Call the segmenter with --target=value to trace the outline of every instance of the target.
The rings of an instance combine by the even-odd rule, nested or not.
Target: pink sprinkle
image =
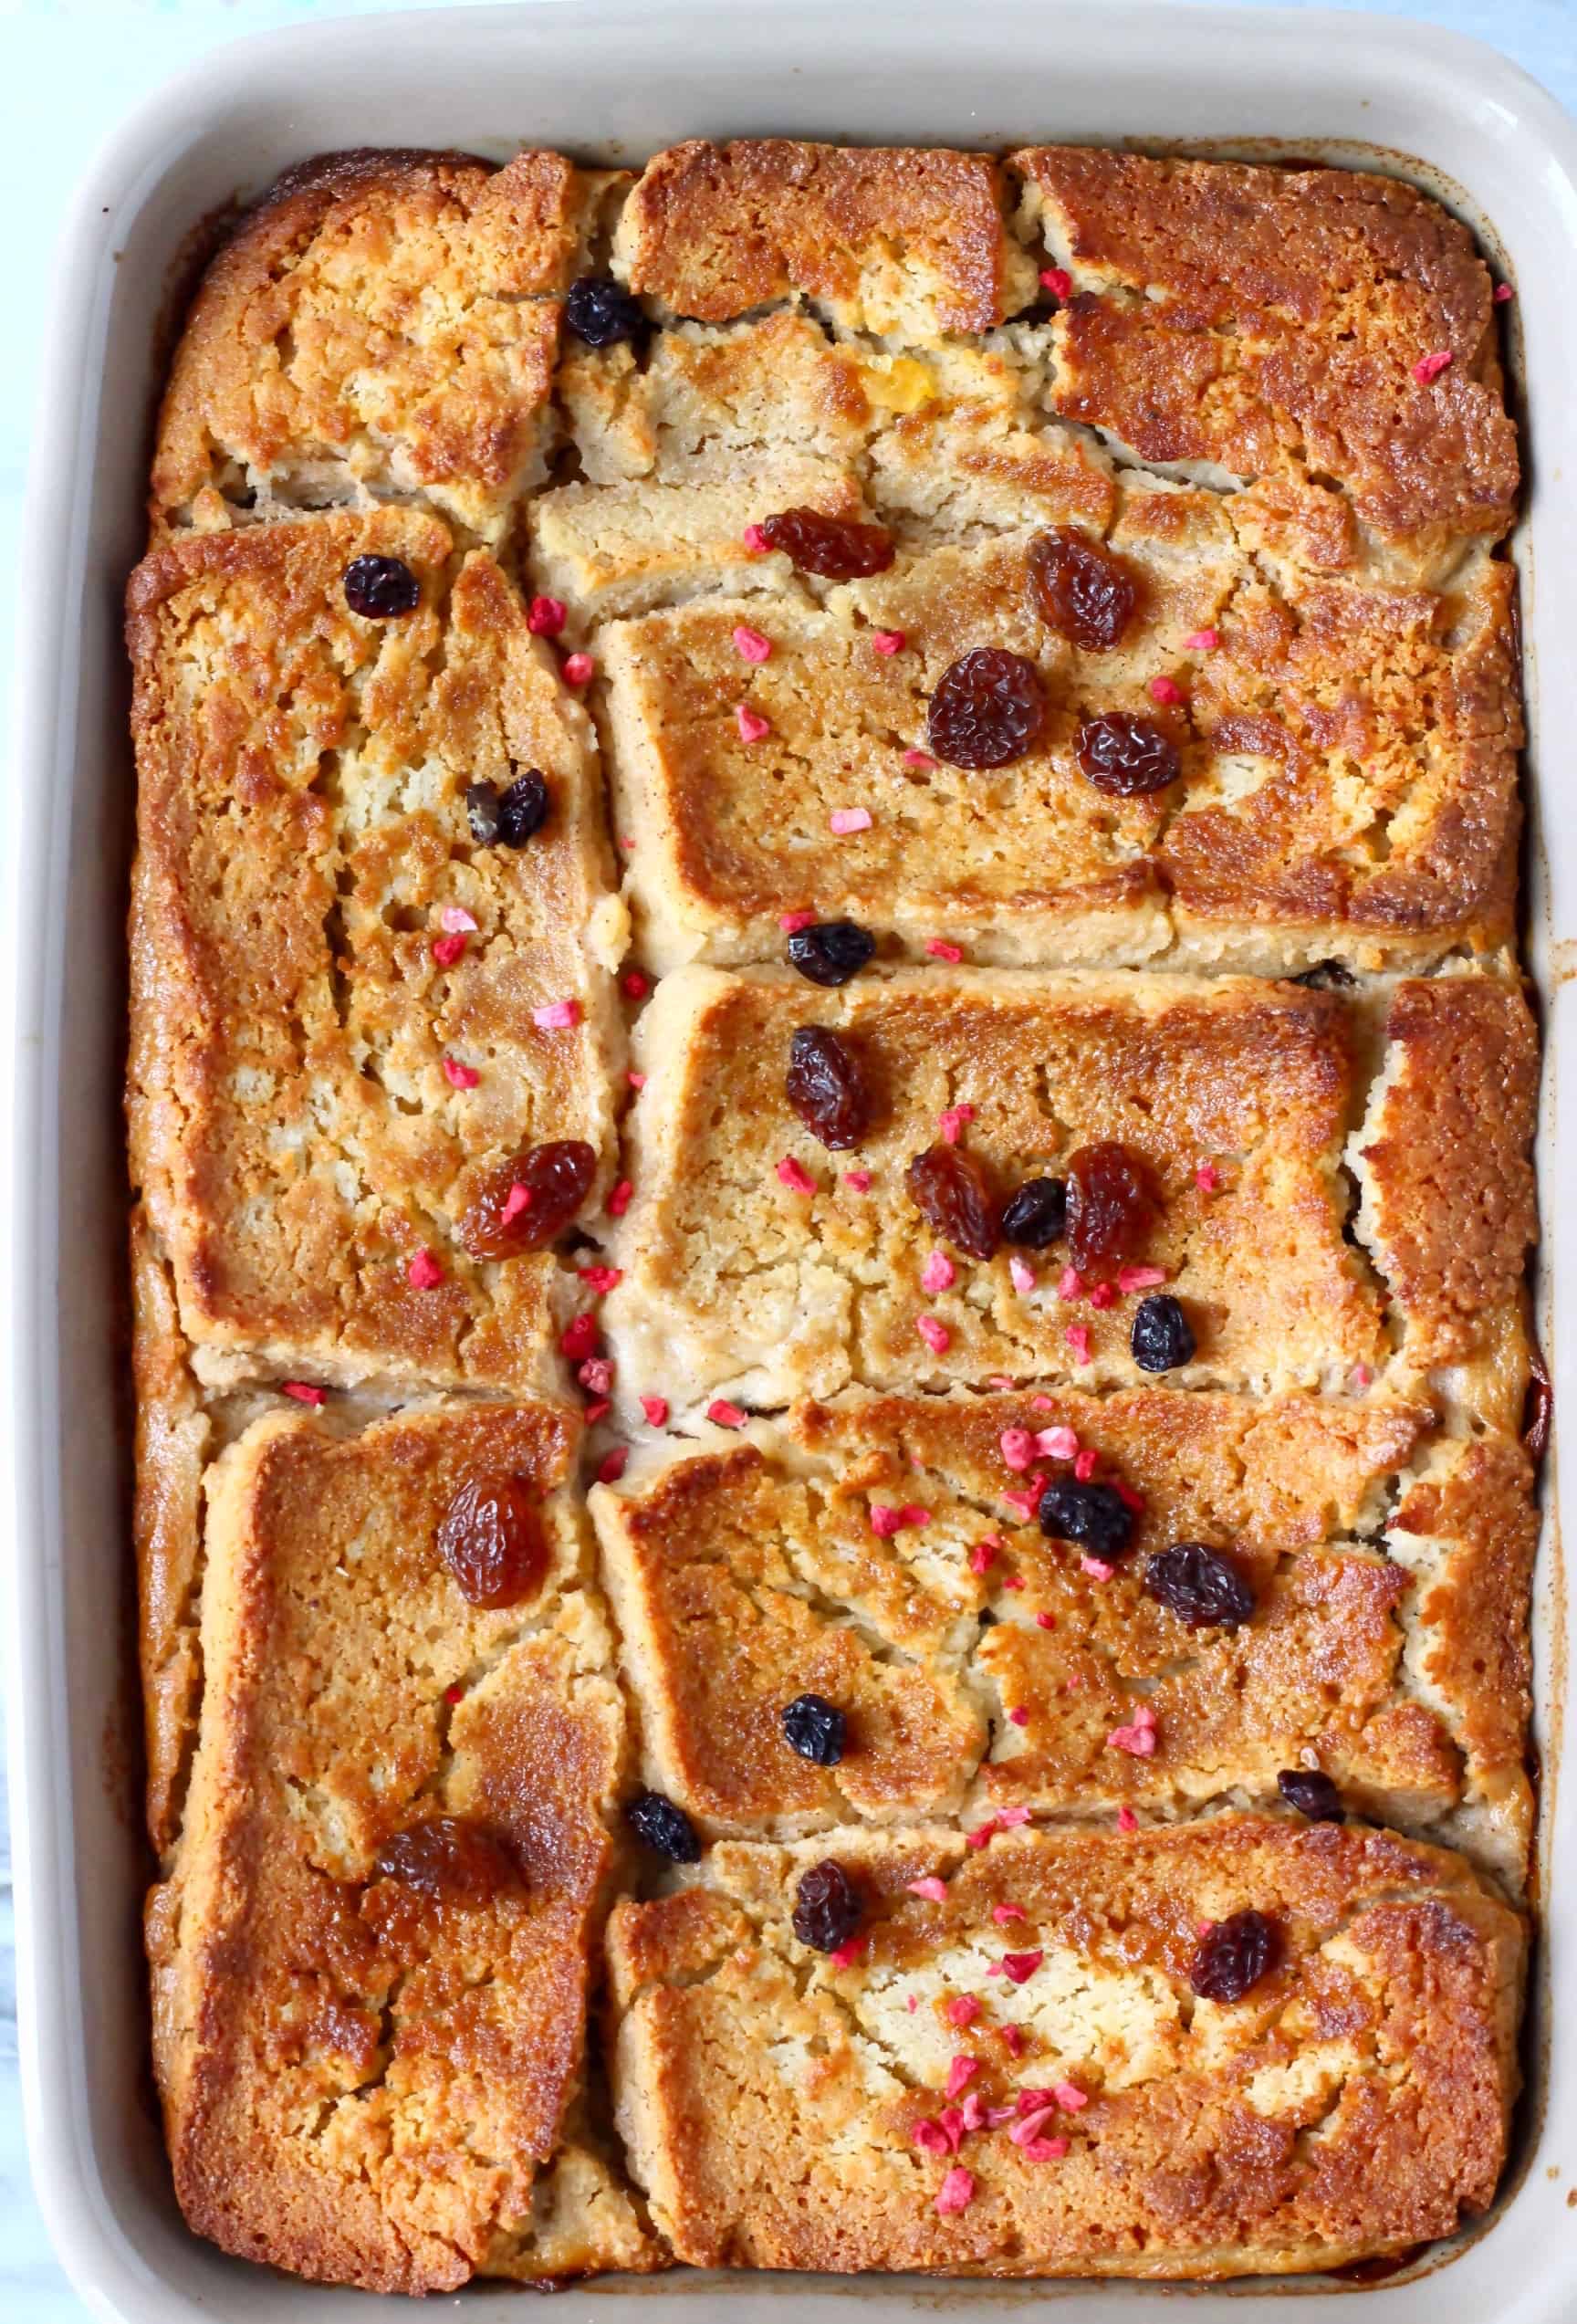
[[[1029,1432],[1022,1428],[1010,1428],[1002,1431],[999,1441],[1003,1459],[1008,1468],[1016,1472],[1027,1471],[1033,1456],[1034,1440]]]
[[[648,1424],[655,1428],[665,1426],[669,1417],[670,1408],[667,1398],[653,1395],[642,1395],[640,1399],[643,1416]]]
[[[968,1848],[978,1850],[986,1847],[999,1828],[999,1818],[993,1815],[973,1831],[966,1835],[966,1843]],[[955,2019],[956,2024],[969,2021]]]
[[[1004,1374],[993,1374],[987,1376],[987,1385],[1005,1393],[1011,1392],[1016,1385],[1011,1377]]]
[[[1008,1711],[1007,1714],[1009,1722],[1021,1728],[1029,1724],[1029,1713],[1027,1708],[1017,1707]]]
[[[927,939],[924,948],[928,956],[956,964],[963,960],[962,947],[952,941],[938,937]]]
[[[1083,1448],[1076,1452],[1073,1464],[1075,1478],[1081,1482],[1088,1482],[1093,1478],[1097,1468],[1099,1456],[1092,1448]]]
[[[432,957],[439,967],[446,968],[454,966],[465,953],[467,940],[465,934],[458,932],[434,939],[431,947]]]
[[[1125,1803],[1119,1806],[1117,1816],[1117,1823],[1119,1830],[1124,1833],[1131,1833],[1138,1829],[1138,1819],[1133,1808]]]
[[[1021,1591],[1025,1586],[1023,1579],[1017,1576],[1005,1576],[1001,1586],[1006,1589],[1011,1591]]]
[[[934,768],[937,762],[931,755],[916,748],[907,748],[902,754],[903,763],[913,768],[928,769]]]
[[[619,843],[621,849],[628,853],[633,853],[636,845],[635,840],[630,836],[621,836]]]
[[[1412,377],[1419,385],[1427,385],[1439,376],[1453,361],[1453,351],[1448,350],[1428,353],[1419,359],[1412,368]]]
[[[616,1368],[612,1357],[588,1357],[578,1368],[576,1377],[580,1386],[598,1396],[607,1396],[611,1390]]]
[[[1144,1497],[1123,1480],[1116,1478],[1112,1480],[1113,1489],[1126,1508],[1135,1515],[1143,1513],[1145,1506]]]
[[[937,1876],[927,1876],[912,1881],[907,1884],[908,1890],[929,1901],[941,1902],[945,1900],[947,1891],[945,1883]]]
[[[539,1030],[569,1030],[580,1025],[582,1014],[581,1006],[578,1000],[569,999],[552,1002],[532,1011],[533,1023]]]
[[[569,1362],[578,1363],[593,1354],[598,1335],[597,1317],[590,1311],[585,1311],[571,1319],[561,1334],[559,1343],[560,1351]]]
[[[752,524],[745,528],[742,537],[744,545],[750,553],[758,555],[769,552],[770,544],[760,524]]]
[[[621,978],[621,989],[628,997],[637,1000],[644,998],[651,989],[651,980],[639,969],[629,969]]]
[[[1008,2131],[1010,2141],[1023,2148],[1037,2140],[1045,2125],[1051,2118],[1055,2110],[1053,2107],[1046,2105],[1039,2107],[1018,2120]]]
[[[1030,1820],[1030,1811],[1028,1806],[1004,1806],[997,1812],[997,1822],[999,1827],[1005,1829],[1027,1826]]]
[[[873,650],[879,654],[885,656],[894,655],[903,650],[906,641],[904,633],[901,631],[878,631],[872,633],[872,642]]]
[[[1021,2057],[1027,2045],[1026,2037],[1021,2028],[1008,2024],[998,2029],[1000,2038],[1014,2058]]]
[[[1159,675],[1149,681],[1147,690],[1152,699],[1160,705],[1172,706],[1181,703],[1185,698],[1182,689],[1174,679],[1164,675]]]
[[[776,1164],[775,1175],[785,1187],[799,1194],[813,1194],[817,1191],[816,1183],[798,1160],[792,1157],[784,1157]]]
[[[1041,270],[1039,278],[1041,287],[1047,289],[1059,300],[1065,300],[1070,297],[1072,287],[1071,276],[1069,271],[1061,267],[1052,267]]]
[[[320,1387],[297,1381],[290,1381],[283,1384],[283,1393],[300,1403],[314,1408],[320,1407],[326,1402],[326,1390]]]
[[[1072,1351],[1078,1363],[1086,1366],[1091,1362],[1089,1328],[1081,1325],[1068,1326],[1064,1335],[1067,1344]]]
[[[872,1174],[866,1169],[855,1169],[845,1174],[845,1182],[855,1193],[862,1194],[868,1192],[872,1182]]]
[[[610,1398],[597,1398],[588,1403],[583,1408],[583,1419],[589,1429],[603,1418],[611,1408]]]
[[[589,683],[594,673],[596,665],[593,657],[585,652],[575,652],[567,656],[562,665],[562,675],[566,683],[572,686],[580,686]]]
[[[1038,1452],[1044,1457],[1064,1460],[1076,1459],[1080,1450],[1076,1435],[1070,1427],[1058,1425],[1039,1431],[1035,1439]]]
[[[457,1090],[469,1090],[478,1085],[481,1077],[479,1071],[446,1054],[442,1061],[442,1069],[447,1081]]]
[[[418,1251],[409,1261],[406,1268],[407,1279],[413,1287],[421,1290],[428,1290],[437,1287],[444,1279],[443,1270],[430,1251],[424,1249]]]
[[[1495,287],[1492,295],[1493,302],[1497,304],[1509,303],[1515,295],[1513,288],[1509,283],[1501,282]]]
[[[1071,1302],[1080,1298],[1083,1292],[1082,1278],[1073,1267],[1068,1266],[1062,1272],[1059,1279],[1058,1296],[1061,1301]]]
[[[615,1482],[623,1475],[629,1457],[629,1449],[624,1446],[616,1446],[609,1450],[597,1470],[597,1481],[605,1484]]]
[[[1000,1496],[1005,1504],[1025,1523],[1029,1523],[1036,1514],[1039,1496],[1035,1492],[1018,1492],[1005,1490]]]
[[[772,643],[765,634],[748,625],[739,624],[732,630],[732,642],[741,657],[750,664],[759,665],[768,662],[772,653]]]
[[[451,903],[442,907],[438,915],[441,926],[448,933],[475,932],[477,926],[476,919],[464,907]]]
[[[962,2094],[967,2084],[979,2070],[979,2060],[966,2054],[958,2054],[952,2058],[949,2064],[946,2086],[946,2095],[949,2099],[956,2099]]]
[[[945,2005],[944,2014],[951,2025],[958,2028],[966,2027],[980,2015],[980,2003],[974,1996],[957,1995],[949,1999]]]
[[[748,705],[742,703],[736,707],[736,721],[741,739],[747,744],[757,742],[771,732],[770,722]]]
[[[985,2106],[978,2091],[970,2091],[966,2094],[960,2112],[962,2127],[966,2131],[977,2131],[987,2127],[991,2120],[991,2113]]]
[[[916,1320],[916,1329],[919,1335],[935,1355],[941,1356],[946,1352],[951,1344],[951,1332],[935,1317],[924,1315]]]
[[[706,1417],[715,1424],[729,1429],[737,1429],[745,1426],[747,1416],[742,1409],[726,1399],[717,1398],[708,1405]]]
[[[975,2193],[975,2180],[970,2172],[961,2166],[956,2165],[948,2171],[935,2199],[935,2208],[939,2214],[944,2216],[963,2212],[972,2200]]]
[[[954,1264],[942,1251],[938,1250],[931,1252],[924,1264],[921,1278],[922,1287],[926,1293],[933,1294],[951,1288],[956,1279],[956,1270]]]
[[[814,909],[803,908],[784,913],[779,916],[779,926],[783,932],[792,934],[814,924],[816,916]]]
[[[610,1215],[616,1218],[622,1217],[628,1210],[632,1196],[632,1183],[627,1179],[621,1179],[616,1183],[608,1199],[607,1209]]]
[[[992,1920],[998,1925],[1006,1925],[1012,1922],[1023,1921],[1026,1917],[1023,1908],[1014,1903],[1004,1902],[992,1906]]]
[[[1026,1294],[1036,1287],[1036,1277],[1033,1268],[1026,1261],[1016,1255],[1009,1259],[1008,1267],[1010,1280],[1016,1292],[1021,1295]]]
[[[1207,1162],[1197,1166],[1195,1174],[1195,1183],[1200,1191],[1209,1193],[1216,1191],[1220,1184],[1220,1174],[1213,1164]]]
[[[1107,1310],[1115,1303],[1116,1291],[1110,1282],[1101,1282],[1091,1287],[1089,1297],[1091,1307],[1099,1311]]]
[[[829,1954],[828,1958],[832,1965],[841,1969],[850,1967],[865,1948],[867,1941],[863,1935],[857,1935],[851,1938]]]
[[[848,835],[871,828],[872,819],[870,811],[862,807],[832,810],[829,817],[829,826],[834,835]]]
[[[1154,1754],[1156,1745],[1154,1713],[1147,1704],[1142,1702],[1135,1707],[1131,1723],[1113,1730],[1107,1738],[1107,1746],[1136,1757],[1146,1758]]]
[[[646,1073],[630,1069],[626,1073],[627,1083],[632,1090],[639,1092],[645,1086],[647,1078]]]
[[[924,2119],[915,2124],[912,2134],[913,2141],[924,2151],[942,2156],[956,2151],[955,2145],[940,2123],[931,2119]]]
[[[1374,1376],[1371,1367],[1366,1365],[1360,1364],[1352,1367],[1352,1386],[1361,1391],[1365,1390],[1371,1386]]]
[[[600,1264],[591,1264],[577,1270],[580,1278],[596,1295],[603,1295],[614,1289],[622,1279],[621,1270]]]
[[[1080,1561],[1081,1570],[1092,1579],[1104,1583],[1112,1578],[1116,1569],[1113,1565],[1099,1558],[1086,1555],[1081,1557]]]
[[[923,1528],[929,1525],[932,1513],[922,1504],[903,1504],[898,1513],[901,1525],[906,1528]]]
[[[567,607],[563,602],[546,595],[538,595],[531,600],[527,616],[527,628],[531,633],[543,636],[556,636],[561,633],[567,621]]]
[[[893,1505],[872,1502],[870,1509],[870,1520],[872,1530],[879,1538],[891,1538],[901,1529],[901,1512]]]
[[[1038,2139],[1026,2142],[1021,2151],[1027,2160],[1033,2162],[1057,2161],[1065,2157],[1069,2151],[1069,2141],[1063,2136],[1048,2139]]]
[[[1197,652],[1209,652],[1217,649],[1220,643],[1219,633],[1213,627],[1206,627],[1187,634],[1183,642],[1185,648]]]
[[[1123,1267],[1118,1273],[1118,1288],[1124,1294],[1152,1289],[1166,1282],[1166,1271],[1153,1265],[1138,1265]]]
[[[1053,2087],[1052,2095],[1058,2107],[1067,2112],[1076,2113],[1082,2110],[1090,2102],[1089,2094],[1071,2082],[1062,2081]]]
[[[967,1561],[971,1571],[982,1576],[993,1564],[996,1553],[995,1547],[989,1542],[983,1540],[972,1546]]]
[[[1002,1956],[1001,1964],[1002,1972],[1014,1985],[1023,1984],[1039,1968],[1044,1960],[1043,1950],[1035,1950],[1019,1953],[1007,1953]]]
[[[906,2008],[911,2015],[917,2011],[919,2004],[919,1997],[917,1994],[913,1992],[906,1997]]]
[[[976,1110],[973,1105],[962,1104],[944,1110],[938,1117],[941,1133],[945,1143],[953,1145],[958,1142],[963,1127],[975,1119]]]

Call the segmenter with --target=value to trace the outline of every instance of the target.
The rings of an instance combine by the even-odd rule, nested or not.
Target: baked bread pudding
[[[148,551],[127,591],[139,790],[128,1096],[154,2062],[181,2209],[225,2250],[318,2280],[407,2293],[693,2266],[1015,2277],[1271,2276],[1405,2259],[1491,2206],[1513,2134],[1533,1842],[1528,1616],[1547,1399],[1529,1324],[1538,1042],[1516,955],[1519,708],[1512,526],[1520,485],[1488,267],[1443,207],[1391,178],[1050,147],[1006,153],[687,142],[625,174],[543,153],[345,152],[293,169],[232,230],[191,308],[157,430]]]

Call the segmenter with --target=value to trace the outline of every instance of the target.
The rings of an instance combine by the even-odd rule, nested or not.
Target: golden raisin
[[[882,528],[823,514],[802,505],[765,518],[758,529],[770,549],[788,554],[798,570],[838,581],[868,577],[887,570],[893,562],[895,550],[890,535]]]
[[[1074,1266],[1080,1269],[1132,1261],[1141,1257],[1157,1220],[1161,1200],[1153,1177],[1145,1161],[1120,1142],[1103,1141],[1078,1149],[1069,1159],[1065,1171],[1068,1249]]]
[[[1050,629],[1083,651],[1107,651],[1117,645],[1127,629],[1137,606],[1138,591],[1134,578],[1123,559],[1072,529],[1056,529],[1038,537],[1030,545],[1027,563],[1028,585],[1031,606]]]
[[[940,1142],[911,1159],[906,1178],[912,1199],[935,1231],[960,1251],[982,1261],[993,1257],[1000,1236],[997,1209],[980,1166],[956,1146]]]
[[[548,1142],[527,1149],[486,1175],[458,1225],[459,1240],[472,1258],[503,1261],[546,1247],[567,1228],[590,1192],[596,1173],[596,1152],[582,1140]]]
[[[538,1594],[547,1574],[550,1554],[539,1511],[524,1479],[514,1476],[496,1476],[472,1480],[456,1490],[438,1529],[437,1547],[467,1603],[483,1608],[517,1605]]]
[[[519,1865],[501,1842],[480,1826],[441,1814],[407,1827],[385,1842],[373,1863],[373,1878],[395,1880],[424,1898],[468,1905],[484,1904],[504,1890],[520,1885]]]

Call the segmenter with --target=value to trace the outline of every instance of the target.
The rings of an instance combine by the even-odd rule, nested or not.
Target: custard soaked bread
[[[1373,1259],[1344,1233],[1352,1197],[1342,1166],[1363,1108],[1368,1047],[1384,1030],[1359,997],[1239,979],[916,970],[859,977],[830,991],[783,972],[689,969],[665,979],[639,1025],[635,1054],[648,1078],[632,1112],[632,1199],[613,1237],[623,1277],[606,1311],[622,1348],[622,1393],[772,1405],[858,1383],[886,1387],[1042,1377],[1097,1387],[1162,1372],[1182,1386],[1365,1387],[1379,1376],[1405,1393],[1448,1358],[1494,1389],[1516,1426],[1525,1368],[1520,1278],[1533,1220],[1526,1190],[1533,1080],[1531,1027],[1514,985],[1458,979],[1402,985],[1394,1005],[1409,1054],[1423,1024],[1448,1043],[1454,1017],[1468,1021],[1487,1095],[1473,1141],[1440,1101],[1426,1067],[1384,1077],[1353,1154],[1381,1231]],[[1442,1195],[1449,1220],[1471,1220],[1477,1279],[1463,1297]]]
[[[1007,152],[690,140],[626,174],[554,155],[354,151],[304,162],[236,222],[193,305],[159,419],[147,555],[128,591],[139,780],[130,1067],[137,1501],[157,2068],[182,2209],[225,2248],[326,2281],[413,2293],[685,2263],[1018,2275],[1281,2273],[1401,2253],[1482,2211],[1504,2163],[1530,1848],[1529,1318],[1536,1038],[1515,965],[1519,715],[1511,525],[1518,479],[1486,266],[1443,208],[1389,179],[1039,147]]]
[[[1506,2153],[1522,1953],[1520,1924],[1455,1857],[1376,1831],[1230,1816],[1142,1834],[1008,1831],[976,1850],[952,1827],[828,1833],[787,1848],[720,1843],[695,1883],[653,1902],[621,1901],[609,1926],[618,2031],[612,2059],[618,2117],[635,2172],[678,2256],[698,2265],[1006,2276],[1270,2274],[1334,2266],[1449,2235],[1490,2201]]]
[[[633,2209],[580,2126],[590,1951],[613,1860],[604,1815],[620,1787],[623,1732],[609,1633],[585,1575],[583,1522],[571,1492],[578,1423],[561,1408],[435,1404],[345,1437],[308,1416],[266,1418],[230,1448],[208,1477],[202,1734],[175,1867],[149,1906],[158,2068],[179,2195],[192,2225],[233,2251],[323,2279],[408,2292],[450,2288],[476,2272],[537,2278],[643,2263],[649,2247]]]

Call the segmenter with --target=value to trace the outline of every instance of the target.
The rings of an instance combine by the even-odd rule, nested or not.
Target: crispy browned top
[[[654,298],[678,315],[715,322],[794,293],[826,302],[841,321],[881,331],[903,326],[914,337],[986,330],[1024,302],[1034,276],[1008,240],[1003,219],[1001,165],[986,154],[916,149],[841,148],[773,140],[746,140],[718,145],[695,139],[656,155],[636,182],[621,220],[615,255],[633,289]]]
[[[1070,254],[1076,294],[1060,321],[1060,411],[1113,431],[1149,461],[1210,461],[1248,476],[1279,465],[1332,474],[1350,495],[1360,520],[1384,537],[1505,531],[1519,480],[1514,429],[1503,408],[1488,274],[1467,231],[1438,204],[1401,182],[1346,171],[1272,169],[1051,146],[1014,156],[1055,251]],[[1451,363],[1426,382],[1412,376],[1419,360],[1445,353]]]

